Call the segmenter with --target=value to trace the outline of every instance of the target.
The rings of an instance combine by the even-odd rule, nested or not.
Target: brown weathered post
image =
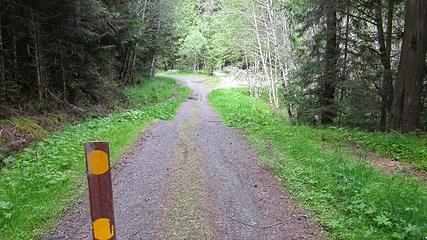
[[[109,146],[108,142],[89,142],[85,144],[85,155],[88,179],[91,214],[93,239],[98,240],[115,240],[115,227],[113,206],[112,183],[111,178],[110,163]]]

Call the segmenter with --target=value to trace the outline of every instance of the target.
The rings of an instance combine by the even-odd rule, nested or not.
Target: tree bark
[[[381,109],[381,122],[380,127],[383,131],[387,131],[387,121],[391,106],[392,102],[393,94],[393,78],[391,70],[391,46],[392,30],[392,26],[394,11],[394,0],[389,0],[387,18],[387,28],[386,33],[384,33],[383,20],[383,13],[382,0],[377,0],[375,4],[376,4],[375,14],[377,30],[377,36],[379,47],[380,57],[384,70],[382,86],[381,93],[382,102]]]
[[[128,50],[126,50],[126,53],[122,62],[121,70],[120,72],[119,83],[122,85],[126,84],[126,75],[128,70],[127,70],[130,58],[130,51]]]
[[[136,60],[137,56],[136,51],[134,51],[132,59],[131,72],[130,72],[132,80],[132,84],[135,84],[136,83],[135,78],[135,70]]]
[[[408,0],[406,6],[405,29],[403,40],[398,77],[391,111],[391,128],[403,132],[407,132],[415,130],[421,127],[421,115],[422,107],[421,100],[423,79],[425,75],[425,64],[427,48],[427,1],[423,0]]]
[[[262,46],[260,34],[259,30],[258,21],[255,11],[255,7],[253,5],[252,11],[253,17],[256,36],[259,53],[260,58],[262,65],[261,67],[263,70],[265,78],[267,78],[267,82],[269,83],[270,81],[270,77],[268,72],[266,60],[264,55]],[[270,92],[269,90],[269,95],[270,103],[271,105],[271,99]]]
[[[61,63],[61,72],[63,92],[63,100],[66,104],[68,102],[67,97],[68,93],[67,92],[67,88],[66,71],[64,65],[64,55],[62,50],[60,51]]]
[[[338,57],[337,34],[337,19],[335,5],[334,3],[333,6],[328,6],[326,14],[326,37],[325,68],[325,73],[321,82],[320,104],[322,109],[321,116],[321,123],[325,125],[332,124],[334,120],[336,114],[335,103],[335,91],[337,79],[337,65]]]
[[[154,56],[151,62],[150,67],[150,76],[148,77],[153,78],[155,73],[155,68],[156,56]]]
[[[43,100],[45,97],[45,84],[43,79],[42,66],[42,60],[40,44],[39,36],[40,38],[39,30],[37,24],[35,15],[33,11],[31,9],[31,18],[32,22],[31,24],[32,28],[32,32],[34,43],[34,57],[36,72],[37,85],[38,95],[39,100]]]
[[[15,82],[17,81],[18,65],[17,45],[16,33],[16,29],[17,25],[16,21],[14,21],[12,27],[12,61],[13,65],[12,70],[12,74],[11,81]],[[12,12],[14,15],[14,9],[12,6]]]
[[[6,82],[5,63],[3,43],[2,32],[2,27],[1,18],[2,16],[0,14],[0,90],[0,102],[4,104],[6,101],[6,91],[7,89]]]

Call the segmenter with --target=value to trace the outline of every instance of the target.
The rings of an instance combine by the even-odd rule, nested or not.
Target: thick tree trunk
[[[1,14],[0,16],[0,102],[4,104],[6,101],[6,81],[5,64],[4,51],[3,44],[2,31]]]
[[[377,33],[377,37],[380,49],[379,49],[381,61],[384,69],[383,80],[381,92],[382,101],[381,112],[381,126],[380,126],[383,131],[387,131],[387,121],[391,106],[392,102],[393,94],[393,80],[391,68],[391,46],[392,30],[392,26],[394,11],[394,0],[389,0],[389,3],[387,17],[387,30],[386,34],[384,33],[382,13],[383,13],[382,0],[376,0],[376,13]]]
[[[425,64],[427,48],[427,1],[423,0],[408,0],[406,8],[405,31],[403,39],[399,70],[391,112],[391,121],[390,128],[404,132],[408,132],[420,128],[421,123],[420,119],[422,108],[421,100],[422,90],[422,83],[425,72]]]
[[[331,6],[327,8],[326,18],[327,22],[326,36],[327,38],[326,44],[325,61],[325,73],[321,82],[320,104],[322,109],[321,118],[321,124],[327,125],[333,123],[336,114],[335,103],[335,91],[337,79],[337,64],[338,58],[337,35],[337,19],[335,6]]]

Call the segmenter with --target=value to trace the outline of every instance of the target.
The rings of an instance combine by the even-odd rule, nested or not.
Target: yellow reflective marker
[[[108,155],[105,151],[96,150],[91,152],[90,152],[87,157],[88,163],[88,169],[90,173],[97,175],[101,175],[107,172],[108,172],[109,168]]]
[[[115,231],[115,224],[113,206],[113,198],[111,174],[109,160],[109,146],[108,142],[102,141],[95,142],[91,142],[85,143],[85,158],[86,162],[89,192],[90,207],[92,228],[92,238],[95,240],[116,240]]]
[[[111,239],[114,235],[114,226],[110,224],[110,219],[106,218],[100,218],[93,222],[93,226],[94,236],[96,240],[107,240]]]

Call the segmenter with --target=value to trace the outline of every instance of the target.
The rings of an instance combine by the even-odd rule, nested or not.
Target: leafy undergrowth
[[[391,132],[386,134],[379,132],[365,132],[358,130],[350,130],[342,128],[326,128],[324,129],[317,129],[318,136],[325,138],[326,141],[336,143],[344,142],[357,145],[375,152],[381,155],[392,159],[398,161],[406,162],[416,167],[418,170],[427,171],[427,136],[418,135],[413,133],[409,134],[403,134],[396,132]]]
[[[67,125],[71,124],[74,121],[64,114],[47,114],[49,115],[22,116],[0,121],[0,167],[1,167],[3,159],[10,155],[18,152],[27,146],[38,140],[48,137],[51,133],[62,129]]]
[[[393,131],[388,133],[378,132],[368,132],[355,129],[350,129],[334,127],[317,128],[307,127],[310,130],[307,137],[325,141],[334,144],[345,144],[356,145],[374,152],[380,155],[394,160],[408,163],[414,166],[417,170],[427,171],[427,135],[423,135],[415,133],[403,134]],[[242,94],[249,95],[248,91],[243,89],[239,90]],[[266,103],[268,100],[264,95],[263,99]],[[282,95],[281,100],[283,101]]]
[[[71,206],[86,190],[86,183],[85,165],[83,153],[83,142],[97,140],[106,140],[110,142],[111,158],[114,164],[122,153],[127,149],[144,129],[148,125],[156,119],[167,119],[173,116],[178,106],[189,95],[189,89],[178,87],[174,80],[162,78],[157,78],[151,81],[146,80],[137,86],[126,88],[124,92],[134,104],[134,108],[108,117],[95,119],[76,125],[67,128],[62,132],[53,135],[16,155],[5,159],[5,166],[0,172],[0,239],[33,239],[42,234],[57,221],[67,208]],[[139,104],[140,100],[148,105]]]
[[[314,212],[318,221],[329,233],[331,238],[338,239],[424,239],[427,235],[427,190],[423,184],[415,179],[399,175],[391,176],[373,168],[365,162],[352,160],[341,155],[322,149],[319,134],[316,129],[305,126],[293,126],[283,117],[273,111],[268,104],[248,96],[241,90],[216,90],[209,97],[210,102],[223,118],[226,124],[233,127],[243,128],[249,142],[257,149],[268,164],[270,164],[280,178],[295,195],[298,201]]]
[[[176,88],[178,84],[175,79],[168,78],[159,77],[152,79],[144,78],[140,80],[140,83],[137,87],[131,86],[126,87],[123,91],[124,95],[126,96],[130,103],[132,108],[137,108],[143,106],[152,105],[169,98],[176,94]]]

